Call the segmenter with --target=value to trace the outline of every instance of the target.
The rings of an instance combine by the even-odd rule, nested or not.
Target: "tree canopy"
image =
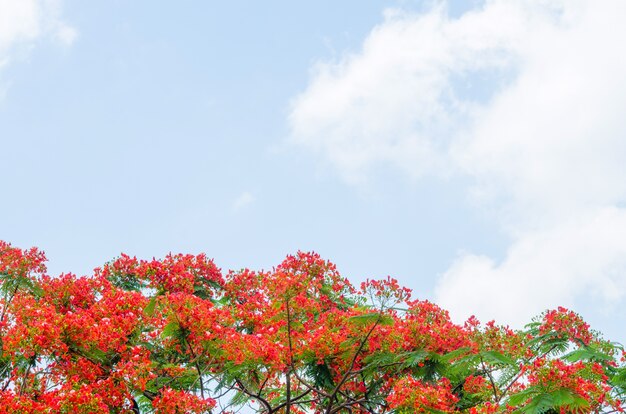
[[[160,260],[141,260],[124,254],[84,277],[67,273],[52,277],[46,274],[45,255],[36,248],[23,250],[0,240],[0,413],[229,413],[239,411],[269,413],[454,413],[569,413],[624,412],[626,388],[626,355],[621,345],[604,339],[577,314],[564,308],[546,311],[521,330],[471,318],[462,325],[453,323],[447,312],[429,301],[416,299],[393,279],[369,280],[356,287],[339,274],[335,266],[314,253],[297,252],[270,271],[239,270],[224,273],[204,255],[172,254]]]

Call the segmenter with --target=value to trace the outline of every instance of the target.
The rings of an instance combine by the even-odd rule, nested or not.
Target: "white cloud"
[[[27,51],[40,39],[44,37],[49,37],[56,40],[66,46],[71,45],[77,36],[77,31],[61,20],[61,0],[0,0],[0,70],[13,59]]]
[[[28,41],[37,37],[40,32],[39,16],[40,11],[37,2],[33,1],[9,0],[0,0],[0,53],[4,54],[11,47],[16,43],[23,41]]]
[[[232,207],[233,211],[238,211],[254,202],[255,198],[253,194],[249,192],[246,191],[242,193],[234,200]]]
[[[502,318],[516,324],[545,307],[575,303],[581,296],[616,303],[626,297],[626,217],[626,211],[618,206],[626,200],[626,119],[622,113],[626,105],[626,58],[622,43],[626,36],[626,1],[551,1],[493,0],[457,18],[449,18],[443,5],[421,15],[400,11],[386,12],[385,21],[371,31],[360,51],[337,62],[317,64],[308,88],[294,100],[290,117],[292,143],[315,151],[350,183],[364,184],[378,163],[390,164],[417,178],[430,174],[455,174],[473,177],[477,206],[497,206],[495,217],[513,239],[501,264],[487,257],[464,253],[437,283],[438,302],[460,316],[475,312],[486,318]],[[499,291],[514,288],[517,300]]]
[[[441,278],[436,292],[438,301],[460,321],[474,314],[483,320],[498,319],[519,327],[544,310],[558,305],[573,307],[579,297],[602,304],[607,309],[618,305],[626,296],[626,210],[609,207],[592,212],[541,230],[527,232],[519,236],[510,247],[504,261],[498,265],[488,257],[469,254],[462,255]]]
[[[380,162],[391,162],[415,176],[448,168],[446,149],[454,132],[476,108],[475,102],[461,100],[454,92],[453,77],[468,72],[494,69],[502,72],[511,67],[516,43],[528,17],[511,4],[490,8],[480,13],[467,14],[461,20],[450,20],[442,6],[427,14],[415,15],[394,11],[387,11],[384,23],[374,28],[363,44],[361,53],[347,56],[337,63],[320,63],[315,67],[313,79],[306,91],[294,100],[290,117],[292,141],[320,152],[331,162],[349,182],[365,181],[368,167]]]
[[[74,42],[78,35],[78,31],[74,28],[62,22],[58,22],[56,32],[56,37],[60,43],[66,46],[71,46]]]

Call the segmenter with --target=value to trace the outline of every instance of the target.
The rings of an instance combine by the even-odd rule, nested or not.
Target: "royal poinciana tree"
[[[56,277],[46,275],[45,255],[36,249],[23,250],[0,241],[0,413],[227,413],[236,411],[270,413],[360,413],[467,412],[472,413],[623,412],[626,383],[625,353],[620,345],[603,340],[577,314],[562,308],[546,312],[519,332],[491,322],[484,325],[472,318],[462,325],[452,323],[446,311],[429,302],[411,298],[411,292],[392,279],[366,282],[356,289],[329,263],[313,253],[297,253],[269,272],[244,270],[224,274],[204,255],[171,255],[161,260],[144,261],[124,255],[83,278],[66,273]]]

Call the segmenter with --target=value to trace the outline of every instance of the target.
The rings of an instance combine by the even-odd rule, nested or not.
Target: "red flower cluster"
[[[579,315],[572,311],[566,309],[562,307],[557,307],[559,309],[547,311],[544,316],[540,329],[540,333],[544,334],[548,332],[553,332],[562,337],[574,341],[578,340],[585,344],[589,344],[592,340],[593,336],[589,329],[589,325],[585,322],[582,319]]]
[[[45,255],[36,249],[22,250],[0,240],[0,413],[230,413],[247,404],[260,413],[320,413],[462,412],[491,414],[535,407],[545,411],[581,411],[622,410],[626,378],[623,354],[618,345],[600,339],[577,314],[562,308],[549,312],[527,331],[514,331],[491,322],[483,326],[473,317],[463,326],[452,323],[447,312],[431,302],[412,299],[410,290],[400,286],[396,279],[368,280],[357,290],[339,273],[334,265],[315,254],[298,252],[270,271],[235,270],[225,274],[204,255],[173,255],[147,261],[124,255],[96,270],[91,278],[66,274],[54,277],[46,275]]]
[[[447,413],[455,411],[455,406],[459,399],[452,392],[449,380],[444,378],[435,384],[429,384],[408,376],[397,381],[394,386],[391,393],[387,399],[392,409],[398,409],[399,412],[417,412],[419,413],[437,411]]]

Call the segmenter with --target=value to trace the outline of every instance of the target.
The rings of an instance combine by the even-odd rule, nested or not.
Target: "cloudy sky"
[[[573,308],[611,339],[626,341],[626,51],[626,2],[589,0],[381,1],[160,2],[140,1],[0,0],[0,114],[1,172],[0,237],[20,247],[38,246],[48,253],[50,273],[86,273],[123,251],[146,259],[174,252],[207,252],[223,268],[269,268],[297,250],[315,250],[338,265],[343,274],[354,281],[391,275],[413,289],[416,296],[437,301],[459,322],[471,314],[520,327],[544,309],[561,305]]]

